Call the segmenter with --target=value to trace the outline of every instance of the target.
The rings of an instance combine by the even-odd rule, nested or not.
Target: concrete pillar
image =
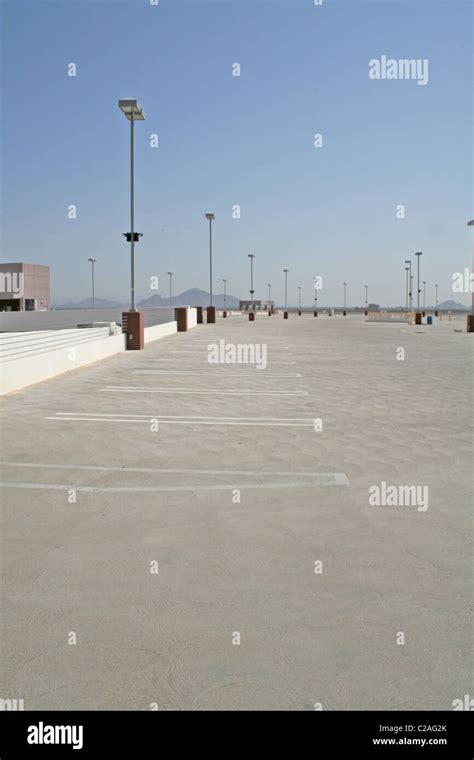
[[[126,322],[126,350],[142,350],[144,347],[144,316],[143,312],[133,312],[129,311],[122,314],[122,323]]]
[[[467,332],[471,333],[474,332],[474,314],[468,314],[467,317]]]
[[[420,312],[416,312],[415,315],[415,325],[421,325],[422,323],[422,313]]]
[[[253,312],[249,312],[249,321],[255,321],[255,313]]]
[[[317,317],[318,315],[318,313],[315,309],[314,313],[314,317]]]
[[[283,317],[284,319],[288,319],[288,311],[284,311]]]
[[[208,306],[207,309],[207,322],[208,324],[212,323],[212,324],[216,322],[216,307],[214,306]]]
[[[227,311],[224,310],[222,316],[224,317],[222,318],[227,318]]]
[[[198,306],[194,308],[196,308],[197,316],[197,324],[202,324],[203,322],[203,308],[202,306]]]

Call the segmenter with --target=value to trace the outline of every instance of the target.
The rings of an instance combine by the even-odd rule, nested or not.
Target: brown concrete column
[[[298,315],[301,316],[302,315],[302,311],[300,310],[298,310]]]
[[[122,320],[126,319],[126,350],[142,350],[144,347],[144,316],[143,312],[132,311],[122,313]]]
[[[224,310],[222,316],[224,317],[222,318],[227,318],[227,311]]]
[[[194,308],[196,308],[197,316],[197,324],[202,324],[203,322],[203,308],[202,306],[198,306]]]
[[[271,310],[268,310],[268,316],[271,316],[272,314]]]
[[[317,317],[318,315],[318,313],[315,309],[314,313],[314,317]]]
[[[420,312],[416,312],[415,315],[415,325],[421,325],[422,323],[422,313]]]
[[[255,313],[253,312],[249,312],[249,321],[255,321]]]
[[[177,332],[184,332],[188,330],[188,312],[186,307],[176,307],[175,310],[175,318],[177,322]]]
[[[474,314],[468,314],[467,317],[467,332],[471,333],[474,332]]]
[[[284,319],[288,319],[288,311],[284,311],[283,317]]]
[[[216,321],[216,307],[212,306],[208,306],[207,309],[207,323],[215,323]]]

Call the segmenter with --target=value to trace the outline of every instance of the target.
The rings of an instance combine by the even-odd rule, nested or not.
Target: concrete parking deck
[[[253,324],[238,316],[151,343],[141,352],[127,352],[3,398],[2,453],[2,698],[23,698],[26,709],[216,709],[382,709],[448,709],[471,688],[470,652],[472,449],[472,336],[454,331],[465,324],[445,321],[430,327],[366,323],[363,317],[291,317],[287,320],[259,315]],[[369,505],[369,488],[382,482],[398,486],[428,485],[430,507]],[[222,339],[231,344],[265,344],[268,366],[208,363],[208,345]],[[396,359],[400,347],[406,352],[404,362]]]

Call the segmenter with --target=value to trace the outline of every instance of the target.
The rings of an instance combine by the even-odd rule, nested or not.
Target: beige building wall
[[[20,263],[0,263],[0,310],[24,311],[29,310],[41,310],[50,309],[51,300],[50,291],[50,271],[48,266],[43,265]]]

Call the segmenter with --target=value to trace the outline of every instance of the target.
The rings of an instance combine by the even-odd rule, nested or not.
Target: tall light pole
[[[436,298],[435,316],[438,316],[438,284],[435,284]]]
[[[284,319],[288,319],[287,302],[287,275],[289,271],[288,269],[284,269],[283,271],[285,275],[285,300],[284,315]]]
[[[95,292],[94,271],[94,264],[98,261],[94,258],[88,258],[88,261],[91,262],[92,276],[92,308],[96,307],[95,306]]]
[[[417,311],[419,314],[420,308],[420,295],[421,291],[420,286],[420,258],[422,254],[422,252],[416,252],[415,255],[417,258]]]
[[[269,290],[268,301],[268,315],[271,316],[272,309],[271,304],[271,283],[268,283],[267,286]]]
[[[251,304],[251,308],[252,314],[254,311],[254,299],[253,278],[253,261],[256,255],[252,254],[247,254],[250,259],[250,288]]]
[[[205,218],[209,221],[209,244],[210,266],[210,306],[212,306],[212,299],[213,295],[212,288],[212,221],[215,220],[215,215],[209,212],[205,214]]]
[[[135,172],[134,163],[134,127],[135,121],[140,121],[145,119],[144,113],[136,99],[121,99],[118,104],[120,109],[130,123],[131,130],[130,131],[130,233],[124,233],[124,235],[131,244],[131,304],[130,311],[136,311],[135,306],[135,244],[142,235],[135,232],[134,183],[134,176]]]
[[[343,283],[344,289],[344,301],[343,316],[346,316],[346,295],[347,283],[345,282]]]
[[[301,315],[301,294],[302,286],[298,286],[299,296],[299,315]]]
[[[169,299],[170,307],[172,304],[172,278],[174,273],[172,272],[167,272],[167,275],[168,273],[170,279],[169,284]]]
[[[222,281],[224,285],[224,297],[223,314],[223,318],[225,318],[227,317],[226,306],[226,287],[227,279],[223,278],[222,277]]]
[[[406,308],[407,314],[408,316],[409,308],[409,271],[410,271],[409,267],[405,267],[406,275]]]
[[[405,260],[405,263],[409,265],[409,311],[413,310],[412,309],[412,271],[411,267],[412,263],[411,260]]]
[[[314,316],[317,317],[317,299],[318,301],[317,294],[317,280],[315,276],[313,279],[314,292],[315,294],[314,299],[315,303],[314,310]]]
[[[368,285],[364,285],[365,291],[365,314],[367,317],[368,311]]]
[[[426,285],[426,281],[423,281],[423,312],[425,312],[425,303]]]

